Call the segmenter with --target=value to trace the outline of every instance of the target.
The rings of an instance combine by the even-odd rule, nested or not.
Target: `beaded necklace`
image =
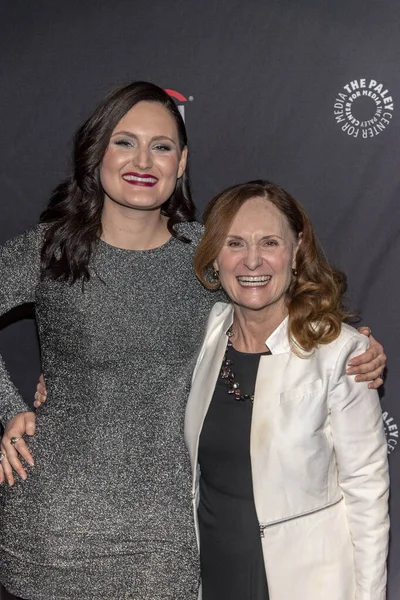
[[[228,348],[233,346],[231,339],[233,335],[232,326],[230,326],[226,333],[228,337],[227,347],[222,363],[220,375],[223,380],[226,384],[228,388],[228,394],[232,394],[236,401],[243,401],[249,400],[252,404],[254,401],[254,394],[251,395],[247,394],[242,394],[240,388],[240,383],[237,381],[235,381],[235,375],[231,367],[233,365],[233,361],[227,358],[228,352]]]

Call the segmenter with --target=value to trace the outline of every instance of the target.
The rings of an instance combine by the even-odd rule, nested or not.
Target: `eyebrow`
[[[138,139],[138,136],[131,132],[123,130],[124,131],[118,131],[112,134],[111,137],[112,138],[118,135],[124,135],[131,138],[136,139]],[[175,145],[177,145],[176,144],[175,140],[174,140],[168,136],[164,135],[160,136],[155,136],[151,138],[151,141],[164,140],[168,140]]]
[[[268,234],[270,235],[263,236],[261,239],[261,241],[268,239],[272,237],[275,237],[283,240],[284,238],[278,234]],[[226,238],[227,239],[237,239],[242,240],[243,238],[242,236],[236,235],[230,235],[228,234]]]

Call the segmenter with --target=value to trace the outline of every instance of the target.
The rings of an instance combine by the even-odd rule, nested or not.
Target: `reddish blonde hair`
[[[287,301],[289,317],[289,336],[294,352],[302,354],[298,350],[310,352],[320,344],[326,344],[337,338],[340,333],[342,321],[351,315],[344,310],[342,299],[346,286],[346,279],[344,274],[332,267],[326,259],[317,241],[309,218],[302,206],[281,187],[265,180],[258,180],[228,187],[211,200],[204,212],[205,231],[194,258],[194,266],[197,277],[209,289],[216,289],[220,284],[211,280],[212,265],[224,244],[231,225],[236,215],[245,202],[258,196],[271,203],[283,214],[296,240],[302,235],[302,240],[296,255],[296,265],[297,275],[293,277],[287,293]]]

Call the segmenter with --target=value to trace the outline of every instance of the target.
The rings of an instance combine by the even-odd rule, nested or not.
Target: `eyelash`
[[[119,140],[116,140],[114,143],[115,145],[120,146],[132,148],[135,147],[135,146],[132,141],[123,139]],[[152,147],[156,150],[158,151],[167,152],[171,151],[172,147],[166,144],[158,144]]]
[[[165,151],[171,151],[171,146],[170,146],[166,144],[159,144],[154,147],[154,148],[158,150]]]
[[[242,243],[238,241],[229,241],[227,245],[229,246],[227,247],[237,248],[241,247]],[[278,246],[278,242],[275,240],[267,240],[264,245],[268,247],[269,246],[274,246],[272,247]]]
[[[133,147],[133,143],[128,140],[120,139],[122,140],[117,140],[113,143],[118,146]]]

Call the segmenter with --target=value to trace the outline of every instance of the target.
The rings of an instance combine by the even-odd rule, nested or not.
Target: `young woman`
[[[1,486],[0,496],[0,580],[9,592],[25,599],[62,599],[117,598],[189,600],[198,596],[198,559],[191,519],[190,467],[183,441],[183,415],[192,371],[210,310],[217,297],[198,282],[192,270],[192,259],[203,229],[194,220],[187,173],[187,140],[183,121],[171,98],[155,85],[138,82],[125,87],[110,95],[76,134],[74,174],[56,190],[40,226],[2,246],[0,257],[1,282],[0,313],[28,300],[35,302],[48,401],[37,415],[37,435],[26,443],[22,434],[32,432],[32,415],[11,383],[3,364],[0,368],[0,419],[6,427],[2,443],[2,473],[13,484],[12,466],[21,474],[12,487]],[[373,369],[372,377],[376,377],[385,358],[381,355]],[[379,345],[363,358],[369,361],[382,351]],[[19,463],[18,454],[25,457],[35,467]]]
[[[148,83],[134,83],[109,96],[77,133],[75,144],[75,173],[57,189],[43,218],[45,223],[4,245],[1,251],[1,313],[25,301],[35,302],[43,366],[49,396],[37,419],[37,435],[28,442],[36,467],[27,467],[28,479],[0,489],[0,580],[9,592],[25,599],[48,598],[134,598],[184,600],[197,598],[198,560],[190,514],[190,470],[182,433],[184,409],[192,370],[214,297],[193,277],[192,258],[202,230],[194,221],[194,209],[188,185],[186,131],[178,110],[165,91]],[[4,426],[26,407],[1,365],[0,415]],[[12,453],[12,444],[7,444],[3,468]],[[23,439],[15,441],[15,450],[22,449]]]

